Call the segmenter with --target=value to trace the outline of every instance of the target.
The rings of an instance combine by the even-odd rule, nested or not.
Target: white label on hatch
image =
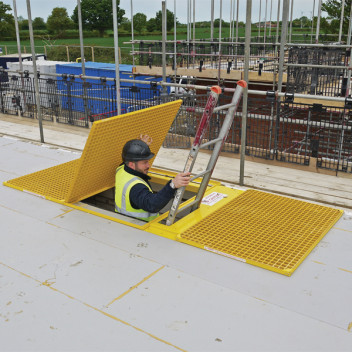
[[[216,192],[212,192],[212,193],[203,198],[201,203],[207,205],[211,206],[215,204],[221,200],[222,199],[227,197],[227,195],[225,194],[220,193]]]

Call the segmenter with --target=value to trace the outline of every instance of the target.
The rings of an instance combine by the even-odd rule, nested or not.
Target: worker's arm
[[[179,173],[158,192],[153,194],[144,184],[139,183],[132,187],[130,194],[130,201],[132,206],[137,209],[142,209],[151,213],[156,213],[160,211],[174,196],[175,190],[183,186],[187,186],[190,180],[190,173],[189,172],[185,173]],[[171,181],[175,187],[173,188],[171,185]]]
[[[171,189],[170,182],[164,186],[159,192],[155,193],[150,192],[150,191],[146,185],[139,183],[133,186],[130,191],[130,201],[132,206],[137,209],[142,209],[151,213],[156,213],[160,211],[173,197],[176,189]]]

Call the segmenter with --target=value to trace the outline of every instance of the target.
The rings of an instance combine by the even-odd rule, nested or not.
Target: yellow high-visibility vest
[[[152,193],[152,190],[148,184],[141,178],[137,176],[133,175],[129,173],[124,170],[124,165],[122,165],[116,169],[115,184],[115,211],[119,213],[137,218],[148,222],[156,218],[160,214],[156,213],[151,213],[146,211],[142,209],[137,209],[133,208],[130,202],[130,191],[133,186],[139,183],[145,184]]]

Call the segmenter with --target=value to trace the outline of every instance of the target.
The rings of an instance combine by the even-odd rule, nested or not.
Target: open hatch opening
[[[90,197],[83,200],[78,204],[86,208],[96,212],[100,213],[128,222],[138,225],[142,226],[146,224],[146,222],[135,218],[120,214],[115,211],[115,188],[113,187],[109,189]],[[150,184],[154,192],[157,192],[164,187],[164,186],[169,180],[173,178],[173,175],[159,175],[156,173],[150,172],[149,174],[151,177]],[[195,182],[195,186],[191,187],[191,190],[186,189],[182,201],[183,202],[195,196],[197,192],[198,186]],[[173,197],[166,206],[159,212],[160,216],[166,212],[170,210],[173,199]],[[176,220],[176,221],[180,219],[189,214],[190,210],[189,209],[180,213]],[[165,224],[166,218],[160,221],[161,224]]]

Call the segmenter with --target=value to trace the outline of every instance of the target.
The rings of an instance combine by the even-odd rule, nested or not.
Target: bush
[[[47,35],[49,32],[46,30],[33,30],[33,34],[36,36],[37,34],[37,36],[42,35]],[[21,30],[19,31],[20,37],[21,39],[25,38],[29,38],[29,31],[27,30]]]
[[[94,62],[100,62],[115,63],[114,48],[98,48],[94,47]],[[47,59],[55,61],[67,61],[67,50],[65,46],[47,46]],[[121,48],[121,60],[120,64],[132,64],[132,58],[130,54],[130,48]],[[75,63],[76,59],[81,57],[80,47],[75,47],[69,46],[69,59]],[[92,52],[91,47],[86,47],[84,49],[85,61],[92,61]]]
[[[62,47],[60,46],[57,47],[53,46],[47,46],[47,60],[60,61],[67,61],[67,52],[65,47],[63,45]],[[74,49],[76,52],[76,48],[70,48],[70,60],[72,61],[76,59],[76,56],[75,59],[72,55],[72,59],[71,56],[71,50],[73,55],[74,53],[73,52]],[[77,56],[78,58],[80,55],[80,50],[81,49],[77,48],[79,54]]]
[[[35,38],[42,39],[42,37],[50,35],[53,40],[60,38],[61,39],[75,39],[79,38],[79,31],[77,30],[67,30],[59,35],[52,34],[50,31],[46,30],[34,30],[33,33]],[[99,31],[93,30],[95,31],[83,31],[83,36],[87,38],[98,37],[99,37]],[[29,32],[28,30],[22,30],[20,31],[19,32],[21,41],[22,40],[28,40],[30,39]],[[14,37],[6,37],[0,38],[5,41],[16,40],[16,36],[12,36]]]
[[[11,37],[13,36],[8,36],[6,37],[2,37],[1,40],[4,41],[12,41],[16,40],[16,36]]]
[[[72,29],[74,30],[67,30],[62,34],[61,38],[64,39],[72,39],[79,38],[79,30]],[[98,37],[99,37],[99,31],[96,30],[92,31],[85,31],[84,29],[83,33],[83,37],[87,38]]]
[[[120,37],[130,37],[131,35],[131,33],[123,30],[119,30],[118,35]],[[107,36],[110,38],[113,38],[114,37],[114,33],[109,33]]]

